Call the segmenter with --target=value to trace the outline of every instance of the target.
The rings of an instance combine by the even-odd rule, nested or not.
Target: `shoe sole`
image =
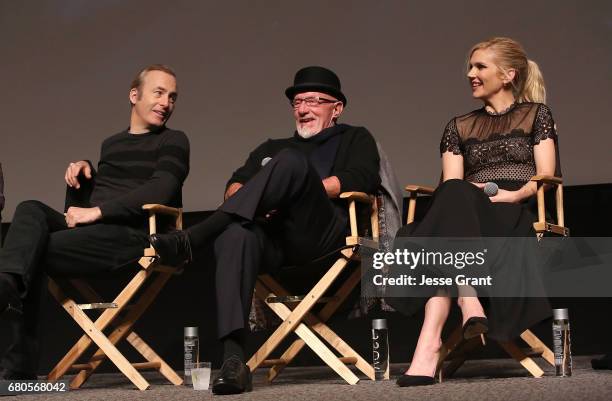
[[[423,376],[405,376],[409,378],[404,380],[404,375],[396,380],[396,385],[400,387],[408,387],[427,386],[436,384],[435,378],[427,378]]]
[[[591,362],[592,369],[597,370],[612,370],[612,360],[602,360],[593,359]]]
[[[219,384],[213,387],[213,394],[220,395],[226,395],[239,394],[252,391],[252,386],[248,386],[248,387],[241,391],[234,386],[229,384]]]

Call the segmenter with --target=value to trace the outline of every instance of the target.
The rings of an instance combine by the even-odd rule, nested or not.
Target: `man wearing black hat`
[[[296,73],[294,84],[285,91],[291,105],[297,131],[289,138],[268,140],[251,152],[245,164],[234,172],[226,186],[225,201],[213,215],[205,221],[182,232],[151,237],[151,242],[166,263],[177,264],[191,258],[191,249],[197,249],[213,243],[216,257],[216,290],[218,325],[218,335],[224,346],[224,363],[219,374],[213,381],[213,393],[218,394],[234,394],[252,390],[251,375],[245,363],[244,347],[247,324],[256,277],[264,268],[267,272],[286,265],[301,266],[343,246],[348,224],[346,205],[335,201],[340,192],[351,191],[374,192],[380,184],[379,169],[379,158],[375,141],[366,128],[336,123],[347,102],[336,74],[326,68],[313,66],[301,69]]]

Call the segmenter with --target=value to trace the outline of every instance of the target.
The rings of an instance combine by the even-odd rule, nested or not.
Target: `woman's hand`
[[[496,195],[489,198],[491,202],[499,202],[514,203],[518,203],[521,201],[521,197],[519,195],[519,191],[510,191],[502,189],[498,189],[498,191]]]
[[[498,189],[498,191],[496,195],[489,198],[491,202],[519,203],[523,199],[520,195],[520,191],[510,191],[502,189]],[[484,191],[485,183],[477,183],[472,182],[472,184]]]

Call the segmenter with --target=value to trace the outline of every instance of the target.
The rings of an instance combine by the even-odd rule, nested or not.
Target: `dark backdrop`
[[[510,36],[522,42],[530,57],[539,63],[547,83],[548,101],[558,125],[566,183],[571,185],[612,182],[610,152],[612,141],[608,121],[612,99],[612,2],[605,0],[490,1],[394,0],[379,1],[357,0],[262,1],[110,0],[92,2],[77,0],[43,0],[35,1],[0,1],[1,110],[0,157],[5,172],[7,203],[4,218],[9,222],[17,204],[24,199],[38,199],[60,209],[64,203],[63,173],[68,162],[85,158],[97,161],[102,139],[128,126],[128,86],[135,72],[149,63],[169,63],[178,71],[180,96],[170,126],[187,131],[192,147],[191,173],[183,190],[186,211],[214,209],[220,202],[225,181],[253,147],[264,140],[289,135],[294,127],[284,91],[299,67],[315,64],[327,66],[339,73],[349,102],[342,121],[368,127],[387,151],[401,183],[435,184],[439,175],[439,141],[445,124],[454,116],[481,106],[472,100],[463,69],[466,53],[474,43],[496,35]]]

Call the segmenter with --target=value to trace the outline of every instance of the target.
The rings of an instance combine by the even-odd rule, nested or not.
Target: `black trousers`
[[[21,280],[24,309],[24,315],[21,321],[10,323],[13,341],[0,363],[3,368],[29,373],[36,373],[38,362],[38,324],[40,315],[39,304],[44,282],[44,273],[54,277],[83,277],[107,274],[120,267],[138,260],[148,243],[147,235],[141,230],[127,226],[111,224],[96,224],[68,229],[63,214],[38,201],[25,201],[18,205],[0,253],[0,272],[16,274]]]
[[[216,293],[219,339],[236,330],[246,328],[256,279],[258,273],[274,271],[285,265],[303,265],[326,254],[343,245],[347,229],[347,217],[345,209],[328,198],[318,173],[302,153],[291,149],[285,149],[277,154],[271,161],[218,209],[240,217],[240,221],[231,224],[213,241],[216,260]],[[265,214],[275,210],[271,218],[265,220]]]

